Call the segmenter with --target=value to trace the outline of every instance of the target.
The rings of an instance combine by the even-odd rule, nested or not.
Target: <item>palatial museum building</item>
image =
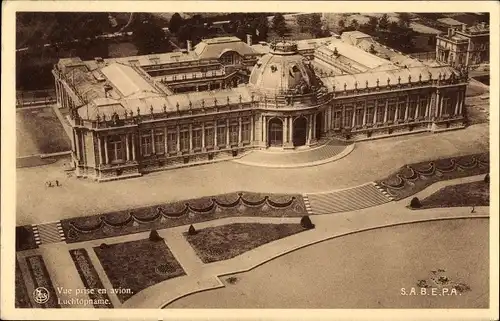
[[[249,35],[246,42],[234,37],[206,39],[193,47],[188,41],[188,49],[182,52],[86,61],[76,58],[61,59],[53,69],[59,107],[69,112],[67,118],[72,128],[72,158],[78,177],[88,177],[99,181],[138,176],[151,171],[212,162],[241,156],[254,149],[288,150],[310,148],[334,139],[355,141],[428,131],[436,132],[464,127],[464,104],[467,76],[447,65],[427,64],[377,44],[369,53],[356,44],[360,37],[356,32],[336,37],[287,42],[253,44]]]

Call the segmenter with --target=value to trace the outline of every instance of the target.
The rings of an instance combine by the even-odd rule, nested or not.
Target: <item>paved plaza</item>
[[[306,193],[323,192],[361,185],[384,177],[406,163],[411,163],[438,158],[483,152],[489,150],[489,124],[479,124],[461,130],[436,134],[419,134],[357,143],[353,151],[347,156],[336,161],[317,166],[285,169],[248,166],[229,161],[212,164],[152,173],[138,178],[102,183],[67,176],[63,169],[67,160],[61,160],[56,163],[45,166],[17,169],[17,202],[16,225],[35,224],[54,221],[62,219],[175,201],[242,190],[254,192],[295,193]],[[44,182],[59,180],[61,187],[47,188]]]

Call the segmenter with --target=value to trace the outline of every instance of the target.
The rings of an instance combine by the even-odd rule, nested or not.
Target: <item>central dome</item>
[[[319,83],[308,60],[298,53],[296,44],[285,42],[279,42],[271,45],[271,51],[260,59],[253,68],[249,80],[249,86],[258,93],[269,95],[288,94],[305,94],[315,90],[319,87]]]

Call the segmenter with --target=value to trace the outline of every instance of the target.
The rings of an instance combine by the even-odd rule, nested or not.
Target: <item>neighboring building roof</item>
[[[411,29],[419,33],[426,34],[431,34],[438,35],[443,33],[443,32],[437,29],[418,23],[414,22],[411,22],[410,25]]]
[[[383,71],[352,74],[347,74],[331,77],[326,77],[322,78],[323,83],[332,91],[335,86],[335,91],[339,92],[344,90],[344,83],[346,86],[346,90],[352,90],[356,88],[356,82],[358,89],[366,88],[366,81],[369,87],[375,87],[378,78],[380,87],[387,85],[387,81],[389,78],[391,86],[392,85],[398,84],[398,79],[400,76],[400,84],[407,84],[409,80],[409,76],[411,76],[411,82],[415,83],[419,81],[419,77],[421,74],[421,81],[428,81],[431,74],[433,79],[438,79],[439,74],[448,78],[452,73],[457,75],[457,72],[452,68],[448,66],[431,68],[431,67],[425,67],[421,67],[405,69],[395,69]]]
[[[369,35],[361,32],[359,31],[350,31],[346,32],[342,32],[341,39],[345,42],[352,45],[356,46],[362,41],[364,41],[373,42],[373,38]]]
[[[436,20],[442,23],[446,24],[450,26],[461,26],[463,23],[454,19],[448,17],[446,18],[440,18]]]
[[[101,69],[101,71],[115,88],[125,97],[142,92],[157,93],[159,92],[141,76],[133,67],[126,65],[117,63],[113,63]]]
[[[390,62],[382,58],[378,57],[363,50],[354,46],[349,45],[345,43],[338,39],[333,39],[330,45],[327,46],[328,50],[335,51],[335,48],[339,54],[352,60],[359,64],[368,68],[369,69],[375,68],[386,64],[390,64]]]
[[[194,47],[194,51],[200,59],[215,59],[219,58],[221,54],[229,50],[237,52],[240,56],[257,55],[259,54],[250,46],[236,37],[217,37],[219,38],[205,39],[203,40]]]

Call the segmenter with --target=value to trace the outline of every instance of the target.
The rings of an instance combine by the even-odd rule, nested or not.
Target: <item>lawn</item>
[[[111,302],[107,293],[97,293],[101,289],[105,289],[105,288],[96,270],[89,257],[86,249],[81,248],[81,249],[70,250],[69,252],[79,274],[86,289],[93,289],[93,292],[89,293],[89,297],[94,301],[94,308],[113,308],[113,304]]]
[[[435,182],[489,173],[489,153],[484,153],[450,158],[446,158],[406,165],[402,167],[396,172],[381,180],[376,183],[380,186],[396,200],[400,200],[410,196],[426,188]]]
[[[248,223],[236,223],[234,224],[224,225],[202,229],[191,235],[187,231],[184,235],[202,261],[205,263],[215,262],[232,258],[265,244],[306,230],[299,224],[270,224]]]
[[[47,154],[71,150],[70,141],[57,117],[51,107],[37,109],[19,110],[16,111],[16,136],[17,157],[41,154]]]
[[[16,229],[16,251],[21,251],[38,248],[34,239],[34,236],[33,231],[31,225],[26,225],[22,226],[17,226]]]
[[[453,185],[444,187],[431,195],[419,201],[423,205],[419,208],[453,207],[482,206],[489,206],[489,201],[490,195],[489,184],[482,181]]]
[[[116,293],[122,303],[137,293],[146,288],[154,285],[165,280],[184,275],[184,271],[173,255],[164,241],[153,242],[148,239],[114,244],[94,248],[95,252],[101,263],[114,289],[122,289]]]
[[[61,224],[68,243],[72,243],[147,231],[154,229],[160,230],[166,228],[197,223],[221,218],[238,216],[297,217],[307,215],[302,197],[298,195],[274,194],[265,194],[242,192],[212,196],[166,204],[151,206],[90,216],[61,220]]]
[[[35,307],[50,308],[60,308],[55,290],[53,284],[51,280],[44,261],[42,255],[34,255],[26,258],[27,265],[34,283],[35,288],[44,287],[49,293],[49,298],[47,302],[42,304],[39,304]]]
[[[30,308],[32,307],[27,290],[26,286],[24,282],[23,275],[21,269],[20,269],[18,261],[16,259],[15,268],[15,308]]]

